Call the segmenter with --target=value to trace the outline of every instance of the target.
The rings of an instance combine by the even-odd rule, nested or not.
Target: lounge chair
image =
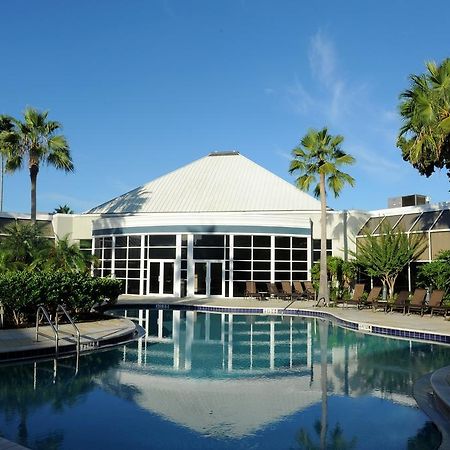
[[[316,300],[316,296],[317,294],[315,289],[311,281],[305,281],[304,283],[306,295],[308,300],[309,299]]]
[[[361,301],[358,306],[358,310],[366,307],[371,308],[375,311],[375,310],[378,305],[378,301],[381,291],[382,287],[373,287],[369,293],[366,299]]]
[[[302,298],[302,296],[293,291],[291,283],[288,281],[283,281],[281,282],[282,288],[282,293],[287,295],[289,296],[291,300],[297,300],[301,298]]]
[[[356,284],[354,290],[352,298],[350,299],[345,300],[344,303],[346,305],[355,305],[359,307],[362,301],[362,297],[364,293],[365,288],[365,284]]]
[[[272,297],[288,300],[291,298],[290,295],[284,293],[278,289],[275,283],[267,283],[267,288],[268,294]]]
[[[431,313],[431,317],[433,316],[434,312],[443,313],[445,318],[447,316],[447,312],[450,310],[450,306],[445,305],[441,305],[445,294],[445,291],[441,290],[433,290],[430,296],[428,307],[429,308]]]
[[[409,298],[410,294],[409,291],[404,290],[399,292],[397,297],[394,302],[390,305],[388,301],[385,306],[385,312],[392,312],[396,310],[403,310],[403,314],[405,314],[408,306]]]
[[[258,291],[256,287],[256,283],[253,281],[246,281],[246,289],[244,293],[244,297],[256,298],[260,300],[262,299],[262,294]]]
[[[307,293],[303,288],[302,283],[299,281],[293,281],[294,293],[299,298],[303,299],[307,299]]]
[[[425,298],[426,294],[426,290],[421,288],[417,288],[419,289],[415,289],[413,296],[410,303],[408,307],[408,314],[412,312],[419,311],[421,315],[422,317],[424,313],[424,312],[427,308],[427,307],[424,303]]]

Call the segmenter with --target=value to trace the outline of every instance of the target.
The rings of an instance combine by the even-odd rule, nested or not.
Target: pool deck
[[[9,361],[23,359],[28,357],[45,356],[54,356],[55,348],[55,341],[54,334],[49,325],[39,327],[39,342],[36,341],[36,332],[35,328],[27,328],[0,330],[0,361]],[[93,350],[117,343],[130,340],[136,330],[136,326],[132,321],[125,319],[111,319],[91,322],[81,322],[76,324],[80,332],[80,348],[81,352]],[[71,325],[65,324],[59,326],[59,354],[73,353],[76,348],[76,340],[73,336],[74,330]]]

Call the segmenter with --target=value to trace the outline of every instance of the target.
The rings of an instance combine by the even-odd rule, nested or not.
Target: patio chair
[[[260,300],[262,299],[262,294],[257,290],[255,281],[246,281],[246,289],[244,293],[244,297],[255,298],[256,298]]]
[[[447,315],[447,313],[450,309],[450,306],[446,305],[442,305],[442,303],[445,293],[445,291],[441,290],[433,290],[430,296],[428,307],[430,310],[430,316],[432,317],[434,313],[434,312],[443,313],[444,313],[444,319]]]
[[[267,283],[267,290],[270,297],[272,297],[279,298],[284,300],[288,300],[290,299],[290,295],[286,294],[279,290],[275,283]]]
[[[298,300],[302,296],[293,291],[291,283],[288,281],[283,281],[281,282],[282,288],[282,293],[287,295],[289,296],[291,300]]]
[[[359,307],[361,303],[363,294],[364,294],[365,290],[365,285],[363,284],[356,284],[354,288],[354,291],[351,299],[348,299],[344,301],[345,306],[346,305],[355,305]]]
[[[298,298],[306,300],[307,298],[307,293],[303,288],[302,283],[299,281],[293,281],[294,293],[294,294],[298,296]]]
[[[389,302],[386,303],[385,308],[385,313],[392,312],[396,310],[403,310],[403,314],[405,314],[407,309],[409,300],[410,292],[405,290],[399,292],[397,297],[393,303],[389,305]]]
[[[408,313],[419,311],[422,317],[427,307],[424,303],[425,298],[426,294],[426,290],[421,288],[417,288],[419,289],[415,289],[412,299],[408,306]]]
[[[316,300],[317,293],[311,281],[305,281],[304,283],[307,299],[314,300]]]
[[[361,301],[358,305],[358,309],[368,308],[372,308],[375,312],[376,307],[378,306],[378,302],[382,288],[378,286],[379,287],[373,287],[369,293],[366,299]]]

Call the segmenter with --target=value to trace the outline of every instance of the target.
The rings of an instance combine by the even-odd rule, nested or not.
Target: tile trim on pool
[[[350,321],[339,317],[330,312],[313,310],[274,308],[213,306],[194,305],[190,304],[180,305],[176,305],[168,303],[159,303],[144,305],[143,304],[137,305],[123,303],[119,306],[123,308],[127,307],[136,308],[158,309],[209,312],[247,314],[285,315],[294,316],[330,319],[341,327],[368,334],[377,335],[394,338],[428,342],[450,345],[450,335],[414,330],[400,328],[388,327],[362,322]]]

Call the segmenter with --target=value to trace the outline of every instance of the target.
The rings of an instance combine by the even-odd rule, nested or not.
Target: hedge
[[[75,316],[83,313],[90,312],[94,305],[104,302],[112,303],[116,301],[121,291],[121,281],[109,278],[95,278],[83,273],[75,273],[60,270],[51,272],[39,272],[21,271],[8,273],[0,275],[0,302],[4,305],[6,321],[13,321],[17,326],[26,322],[34,322],[37,308],[41,304],[53,314],[56,310],[58,304],[64,304],[71,314]]]

